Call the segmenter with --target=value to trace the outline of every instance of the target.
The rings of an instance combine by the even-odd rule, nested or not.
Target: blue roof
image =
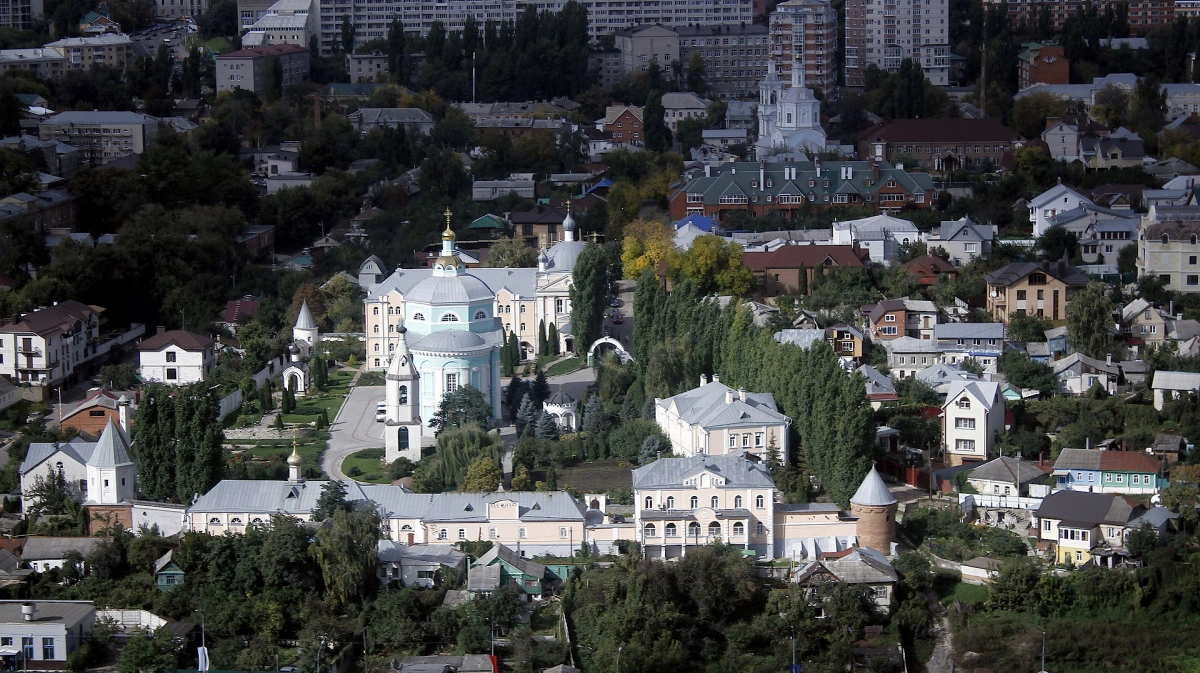
[[[609,178],[605,178],[600,181],[588,189],[585,193],[585,195],[594,191],[598,189],[603,189],[610,188],[613,184],[613,180]]]
[[[706,216],[692,214],[674,223],[675,228],[678,229],[690,224],[703,231],[707,232],[711,232],[714,225],[713,220]]]

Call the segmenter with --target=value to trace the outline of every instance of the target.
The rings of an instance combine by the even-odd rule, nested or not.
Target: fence
[[[281,355],[269,361],[265,367],[250,377],[254,380],[256,389],[261,388],[269,380],[284,369],[285,358]],[[237,410],[244,400],[241,389],[232,392],[220,400],[219,420],[223,421],[227,416]]]
[[[980,507],[1029,510],[1037,510],[1041,505],[1043,499],[1014,496],[979,494],[959,494],[960,505],[970,502],[973,506]]]

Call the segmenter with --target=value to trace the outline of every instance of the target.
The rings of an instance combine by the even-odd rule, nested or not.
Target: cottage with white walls
[[[205,380],[208,374],[216,365],[217,359],[213,340],[205,336],[182,330],[167,330],[160,326],[157,334],[144,340],[138,345],[139,357],[139,374],[144,382],[158,382],[170,385],[185,385]]]

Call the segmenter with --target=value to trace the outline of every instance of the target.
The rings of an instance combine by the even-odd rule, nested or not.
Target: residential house
[[[347,72],[354,82],[373,82],[382,75],[386,81],[386,76],[389,72],[389,55],[384,53],[375,51],[368,53],[361,53],[345,54]]]
[[[107,33],[101,35],[78,37],[66,37],[43,45],[44,48],[59,50],[67,60],[65,70],[88,70],[96,66],[107,66],[125,70],[134,64],[134,42],[128,35]]]
[[[1083,203],[1092,204],[1091,199],[1065,185],[1060,182],[1054,186],[1029,200],[1028,205],[1030,220],[1033,226],[1033,236],[1038,237],[1043,235],[1047,229],[1055,225],[1055,217],[1060,213],[1071,211],[1079,208]]]
[[[100,334],[99,326],[102,309],[85,305],[72,299],[19,316],[13,321],[0,321],[0,374],[19,384],[52,387],[78,378],[77,372],[97,356]]]
[[[1145,452],[1067,448],[1061,451],[1054,465],[1057,488],[1098,493],[1139,494],[1157,494],[1160,489],[1160,479],[1163,469],[1163,461]]]
[[[19,192],[0,198],[0,222],[20,218],[30,223],[33,227],[35,232],[49,235],[62,234],[70,235],[75,231],[77,223],[77,196],[63,189],[50,189],[32,195],[24,192]]]
[[[689,92],[674,92],[663,94],[661,103],[664,110],[664,118],[669,130],[674,134],[677,130],[679,121],[690,118],[697,118],[703,120],[707,115],[709,101]]]
[[[756,103],[733,100],[730,100],[727,105],[725,119],[725,129],[744,129],[748,131],[752,129],[756,118]]]
[[[503,217],[491,213],[487,213],[472,221],[468,227],[468,231],[474,238],[482,240],[492,240],[500,238],[511,226],[509,222]]]
[[[895,588],[899,581],[899,576],[885,555],[868,547],[856,547],[845,551],[823,554],[800,569],[792,581],[809,590],[809,599],[821,615],[824,611],[818,599],[821,595],[821,588],[834,584],[843,584],[865,587],[877,611],[884,614],[890,609]]]
[[[1185,293],[1200,292],[1200,212],[1191,215],[1180,213],[1177,220],[1167,207],[1153,207],[1143,221],[1138,239],[1137,272],[1139,276],[1149,275],[1156,276],[1167,290]]]
[[[561,226],[567,216],[568,212],[566,208],[552,205],[539,204],[530,210],[510,213],[508,217],[513,226],[515,235],[525,239],[529,243],[542,247],[551,245],[563,239],[563,233]]]
[[[92,601],[58,600],[0,600],[0,650],[8,653],[7,659],[16,660],[19,652],[23,669],[61,670],[67,668],[66,663],[69,656],[79,650],[91,636],[97,614]]]
[[[1127,342],[1134,345],[1158,345],[1168,340],[1169,324],[1174,321],[1174,316],[1155,306],[1146,299],[1138,297],[1121,308],[1121,315],[1119,327]]]
[[[154,568],[155,584],[160,591],[169,591],[184,583],[185,574],[181,567],[173,560],[173,548],[156,560]]]
[[[867,330],[873,341],[885,341],[905,336],[920,339],[929,339],[933,338],[939,315],[937,307],[933,302],[925,300],[915,300],[904,297],[899,299],[883,301],[877,304],[863,307],[863,311],[866,315]]]
[[[144,382],[152,381],[175,385],[185,385],[205,380],[208,374],[216,365],[215,342],[208,337],[182,330],[169,330],[161,327],[156,335],[145,339],[138,345],[139,357],[139,374]]]
[[[988,286],[987,309],[996,321],[1007,323],[1011,315],[1021,313],[1045,317],[1051,320],[1065,319],[1068,304],[1076,292],[1084,288],[1089,282],[1088,277],[1064,261],[1054,262],[1015,262],[984,276]]]
[[[655,421],[671,441],[672,453],[677,456],[724,455],[745,452],[767,459],[773,448],[781,460],[788,461],[790,419],[778,411],[772,393],[748,393],[745,389],[735,390],[717,380],[710,381],[702,375],[699,387],[669,398],[655,400]]]
[[[547,574],[545,565],[526,559],[523,554],[519,554],[502,543],[497,543],[472,565],[468,587],[470,591],[470,583],[476,574],[483,570],[483,577],[495,577],[498,581],[494,587],[481,587],[486,594],[507,586],[513,586],[528,600],[539,600],[544,592]]]
[[[968,473],[967,482],[979,493],[984,495],[1027,496],[1030,484],[1045,482],[1048,473],[1035,461],[1026,461],[1006,456],[1001,456],[975,468]]]
[[[1100,566],[1102,558],[1111,558],[1114,551],[1123,550],[1126,536],[1131,529],[1129,524],[1145,513],[1145,508],[1118,495],[1072,490],[1060,490],[1052,493],[1044,499],[1033,515],[1038,527],[1038,539],[1053,546],[1055,563],[1081,565],[1092,563]]]
[[[996,373],[998,359],[1004,348],[1006,329],[1005,323],[947,323],[934,326],[934,336],[942,361],[950,365],[961,365],[968,359],[973,359],[982,366],[985,373]]]
[[[32,536],[27,539],[21,554],[21,560],[36,572],[47,572],[51,570],[61,570],[67,562],[68,557],[73,553],[78,554],[81,558],[79,571],[87,571],[85,564],[87,557],[103,544],[103,539],[96,537],[48,537]]]
[[[869,217],[846,221],[836,221],[832,223],[832,242],[836,245],[857,245],[868,250],[871,261],[879,263],[891,263],[902,251],[920,240],[920,231],[912,221],[894,217],[886,213]]]
[[[866,337],[858,330],[843,323],[831,326],[825,330],[827,340],[842,363],[843,368],[854,369],[864,362]]]
[[[248,295],[241,299],[228,301],[223,315],[223,321],[219,324],[235,333],[238,327],[250,321],[257,312],[260,301]]]
[[[1080,157],[1087,167],[1093,169],[1125,168],[1140,167],[1145,157],[1144,145],[1140,136],[1123,127],[1105,137],[1080,138]]]
[[[155,143],[160,124],[154,117],[132,112],[110,111],[65,111],[51,116],[41,121],[38,126],[38,137],[44,141],[57,141],[78,148],[92,166],[100,166],[131,154],[140,155]]]
[[[436,122],[429,113],[419,108],[361,108],[347,117],[361,135],[365,135],[374,130],[384,128],[400,128],[404,130],[406,137],[413,137],[421,135],[428,135]]]
[[[111,391],[105,388],[98,388],[89,391],[85,399],[72,409],[63,413],[60,424],[64,428],[71,427],[90,436],[98,436],[103,430],[110,420],[125,426],[123,415],[131,415],[136,409],[136,405],[122,393]]]
[[[634,516],[638,539],[647,558],[669,559],[685,555],[688,548],[720,541],[755,552],[760,557],[773,558],[775,549],[775,485],[766,466],[739,453],[719,456],[705,455],[661,459],[633,470]]]
[[[952,468],[966,463],[987,460],[995,443],[1004,430],[1005,422],[1005,401],[998,383],[981,381],[960,381],[951,384],[942,407],[942,442],[947,454],[947,464]]]
[[[873,409],[878,410],[886,402],[897,402],[899,398],[892,379],[869,365],[862,365],[855,371],[863,376],[865,380],[866,396]]]
[[[1112,361],[1111,355],[1105,362],[1077,353],[1073,353],[1050,363],[1058,383],[1059,392],[1068,394],[1081,395],[1086,393],[1094,386],[1098,385],[1111,395],[1117,393],[1120,380],[1120,367]]]
[[[930,251],[935,251],[939,248],[943,251],[950,263],[957,267],[969,263],[977,258],[990,254],[996,233],[996,225],[983,225],[975,223],[965,216],[959,220],[941,221],[939,229],[926,236],[925,240]]]
[[[932,286],[937,284],[940,277],[944,275],[952,283],[957,277],[957,269],[952,263],[941,258],[931,255],[922,255],[905,263],[903,267],[909,274],[915,277],[922,286]]]
[[[680,59],[680,42],[678,34],[669,27],[658,25],[636,25],[615,31],[614,36],[614,44],[620,54],[622,74],[629,75],[647,71],[650,62],[655,63],[665,70]]]
[[[437,582],[438,572],[442,574],[444,584],[454,585],[466,575],[467,555],[449,544],[412,544],[382,539],[377,542],[376,554],[379,562],[378,575],[380,582],[386,586],[395,583],[399,586],[409,587],[434,588]]]
[[[702,144],[706,146],[717,147],[723,149],[727,149],[735,145],[749,146],[750,142],[749,130],[745,129],[704,129],[702,132]]]
[[[73,178],[82,165],[82,153],[76,148],[68,144],[51,140],[42,140],[35,136],[24,133],[0,139],[0,146],[26,155],[34,164],[44,166],[49,173],[67,179]]]
[[[0,49],[0,72],[16,71],[32,74],[44,79],[52,81],[60,80],[67,68],[67,59],[64,53],[58,49],[39,47],[34,48],[12,49]]]
[[[754,162],[736,161],[714,167],[705,165],[703,175],[688,178],[668,196],[671,220],[679,220],[691,214],[704,215],[721,222],[732,211],[748,212],[754,217],[776,215],[790,221],[796,220],[813,207],[864,206],[881,213],[909,208],[929,208],[938,199],[932,176],[927,173],[907,171],[884,161],[794,162]]]
[[[853,246],[813,245],[785,245],[768,252],[745,252],[742,262],[755,274],[757,285],[756,294],[766,297],[801,293],[801,274],[804,273],[804,287],[811,288],[816,274],[827,274],[838,268],[864,268],[867,255],[865,250]]]
[[[20,393],[20,389],[9,382],[6,378],[0,377],[0,413],[15,405],[23,399]]]
[[[964,381],[981,381],[982,377],[955,366],[940,362],[916,373],[916,378],[928,384],[944,398],[949,392],[955,382]]]
[[[1037,83],[1052,84],[1070,84],[1069,68],[1070,62],[1065,56],[1062,48],[1057,45],[1031,42],[1022,45],[1023,49],[1018,55],[1018,89],[1023,89]]]
[[[913,376],[933,365],[940,362],[940,355],[935,341],[931,339],[923,339],[905,336],[883,342],[883,346],[887,351],[888,366],[894,378],[902,379]]]
[[[644,145],[643,126],[643,108],[630,105],[607,106],[605,117],[597,121],[596,125],[597,129],[610,134],[614,146],[634,145],[639,146]]]
[[[894,162],[898,156],[915,157],[919,168],[935,171],[998,168],[1006,155],[1016,151],[1026,143],[1023,138],[996,118],[975,119],[957,118],[953,119],[899,119],[882,123],[862,132],[859,137],[859,156],[879,162],[884,161]]]
[[[477,180],[472,183],[472,201],[489,201],[510,195],[525,199],[533,199],[535,195],[535,181],[531,174],[515,174],[504,180]]]
[[[1168,464],[1177,463],[1188,455],[1188,443],[1182,436],[1165,433],[1157,433],[1154,442],[1147,450],[1152,455],[1163,460]]]
[[[1128,217],[1114,217],[1115,211],[1103,212],[1099,207],[1092,209],[1085,209],[1093,216],[1081,232],[1075,232],[1079,241],[1081,255],[1086,263],[1093,264],[1101,263],[1111,265],[1115,264],[1122,249],[1137,242],[1140,220],[1139,216],[1131,211]],[[1068,225],[1069,230],[1074,229]]]
[[[217,92],[247,89],[261,96],[267,93],[268,87],[278,86],[284,89],[307,81],[309,77],[309,54],[307,46],[292,44],[276,44],[258,47],[246,48],[216,56],[216,76]],[[283,76],[276,79],[270,71],[277,61]]]

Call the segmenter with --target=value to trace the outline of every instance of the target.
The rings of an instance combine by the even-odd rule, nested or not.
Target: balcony
[[[17,347],[17,353],[22,355],[38,357],[41,356],[42,352],[40,348],[36,348],[31,345],[21,345]]]

